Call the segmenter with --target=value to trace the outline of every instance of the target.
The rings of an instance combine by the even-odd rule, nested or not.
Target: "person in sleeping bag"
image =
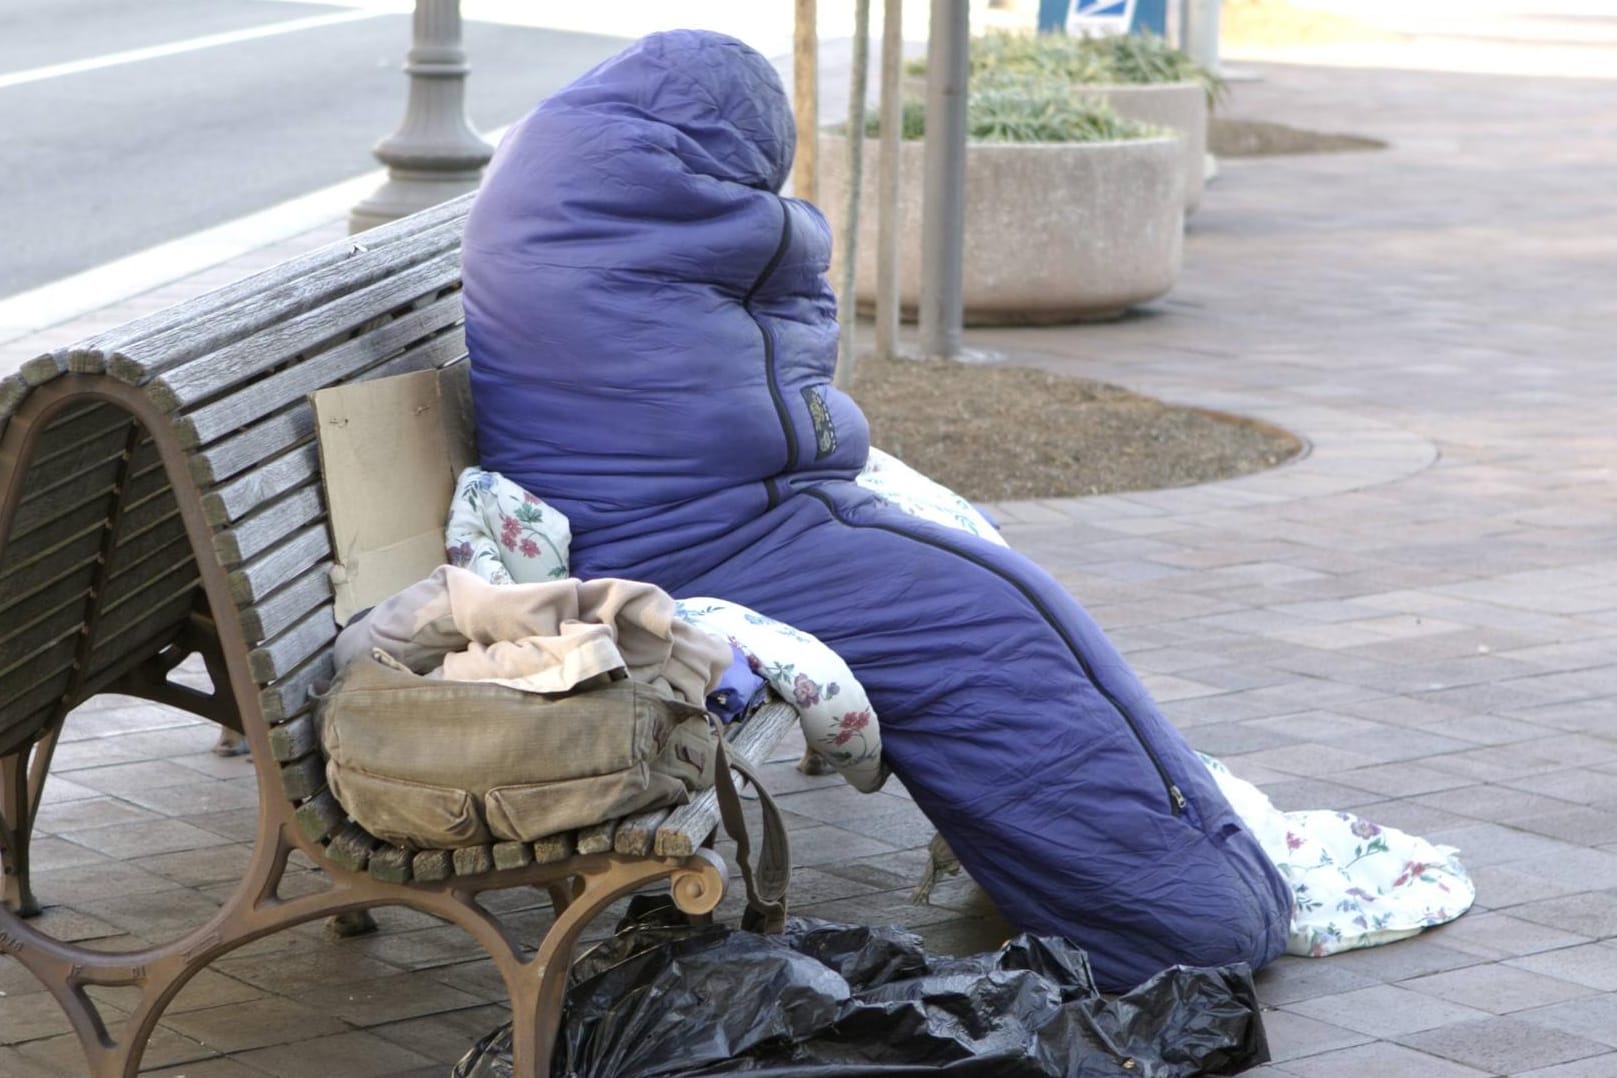
[[[466,325],[481,461],[563,511],[573,525],[572,572],[652,581],[677,596],[721,596],[816,635],[846,659],[878,710],[888,763],[976,880],[1020,930],[1066,936],[1088,950],[1100,986],[1122,990],[1173,964],[1267,963],[1284,950],[1291,903],[1289,888],[1215,787],[1210,775],[1081,606],[1030,559],[983,539],[911,517],[853,482],[869,452],[868,425],[854,401],[831,385],[837,338],[835,302],[827,280],[830,230],[813,205],[781,195],[796,141],[789,101],[771,64],[743,43],[713,32],[674,31],[646,37],[545,100],[504,138],[468,218],[463,245]]]

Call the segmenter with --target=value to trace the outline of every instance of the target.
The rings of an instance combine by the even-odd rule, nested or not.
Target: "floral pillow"
[[[817,638],[737,604],[714,598],[689,598],[676,601],[677,616],[692,625],[727,640],[745,656],[751,669],[768,681],[777,693],[798,710],[806,744],[826,758],[848,783],[863,792],[875,792],[884,784],[888,773],[882,762],[879,724],[872,706],[847,664]]]
[[[473,467],[460,473],[446,529],[446,557],[449,564],[470,570],[494,584],[533,583],[569,577],[570,522],[562,513],[497,473]]]
[[[856,478],[856,483],[915,517],[970,533],[1001,546],[1008,545],[992,522],[976,507],[954,492],[879,449],[872,447],[865,467]]]

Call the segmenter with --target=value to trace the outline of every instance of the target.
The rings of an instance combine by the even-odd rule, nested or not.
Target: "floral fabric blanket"
[[[816,638],[741,605],[714,598],[693,598],[676,600],[676,616],[701,629],[730,641],[746,658],[750,667],[772,685],[776,692],[798,711],[807,747],[824,756],[849,783],[862,792],[875,792],[884,784],[888,772],[882,762],[880,733],[875,711],[852,672],[838,656]]]
[[[470,570],[493,584],[535,583],[569,577],[570,522],[563,513],[498,474],[471,466],[459,475],[446,529],[446,559],[450,565]]]
[[[1219,760],[1202,756],[1227,799],[1292,886],[1295,903],[1286,953],[1311,958],[1397,941],[1461,916],[1475,901],[1475,887],[1453,847],[1435,845],[1418,836],[1377,824],[1347,812],[1320,810],[1281,812],[1257,787],[1233,775]]]

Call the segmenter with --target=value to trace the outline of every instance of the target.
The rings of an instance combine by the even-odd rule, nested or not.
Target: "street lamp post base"
[[[402,174],[394,170],[385,182],[374,192],[350,208],[348,233],[355,234],[433,206],[476,189],[481,181],[480,171],[465,175]]]
[[[389,170],[383,186],[352,208],[348,228],[352,234],[427,208],[476,188],[494,149],[471,128],[464,106],[465,80],[470,68],[461,41],[460,0],[416,0],[410,50],[404,67],[410,86],[405,117],[400,129],[377,144],[374,154]]]

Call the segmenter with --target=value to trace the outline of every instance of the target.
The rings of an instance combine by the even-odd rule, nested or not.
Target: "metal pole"
[[[885,0],[881,82],[880,155],[877,191],[878,237],[875,317],[876,353],[882,359],[897,358],[900,323],[898,217],[902,114],[901,85],[902,61],[902,0]]]
[[[463,47],[459,0],[415,0],[412,43],[404,68],[409,78],[409,96],[405,117],[399,130],[376,144],[373,154],[388,167],[389,177],[378,190],[355,206],[350,215],[351,234],[426,208],[476,188],[493,150],[469,125],[464,104],[465,80],[470,68]]]
[[[932,0],[929,38],[919,328],[923,354],[930,357],[956,358],[962,350],[967,87],[969,79],[969,0]]]
[[[1220,73],[1219,47],[1221,0],[1188,0],[1190,9],[1188,20],[1189,25],[1185,50],[1197,64],[1215,75]]]
[[[839,348],[834,383],[844,389],[852,386],[856,360],[857,276],[859,213],[863,182],[863,155],[869,56],[869,18],[870,0],[856,0],[846,144],[848,186],[842,243],[842,284],[839,300]]]
[[[797,132],[797,144],[792,175],[793,196],[812,202],[818,198],[818,171],[817,167],[818,131],[817,0],[796,0],[794,39],[794,113]]]

